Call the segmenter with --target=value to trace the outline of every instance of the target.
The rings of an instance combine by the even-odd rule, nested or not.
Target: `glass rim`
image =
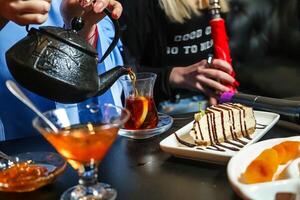
[[[100,108],[103,107],[111,107],[116,108],[121,110],[121,112],[125,112],[126,114],[127,115],[123,118],[125,119],[121,119],[117,120],[120,121],[120,124],[124,124],[129,118],[131,114],[130,114],[129,110],[123,107],[114,105],[110,103],[106,103],[102,105],[100,105],[94,104]],[[41,127],[38,122],[39,120],[43,121],[40,116],[37,116],[33,118],[32,123],[33,127],[37,129],[41,129],[40,128],[46,131],[47,132],[54,132],[52,131],[48,131],[52,129],[48,126],[49,130],[44,127]],[[55,109],[51,109],[41,113],[47,117],[46,115],[52,112],[62,110],[66,110],[69,108],[53,108]],[[103,128],[108,129],[112,127],[120,126],[116,123],[112,123],[110,124],[106,124],[102,126]],[[63,127],[57,127],[58,131],[59,130]]]
[[[150,79],[157,78],[157,74],[152,72],[134,72],[136,77],[136,81],[142,81]],[[121,79],[119,80],[124,81],[131,81],[130,77],[128,76],[130,75],[125,75],[119,78]],[[148,77],[138,78],[138,75],[149,75]]]

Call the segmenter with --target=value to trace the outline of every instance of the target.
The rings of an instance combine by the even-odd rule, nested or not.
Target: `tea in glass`
[[[131,114],[129,120],[125,123],[124,128],[133,130],[144,129],[151,129],[157,127],[158,121],[158,115],[157,111],[153,97],[153,89],[155,81],[157,75],[153,73],[137,73],[136,75],[132,74],[128,76],[122,77],[121,80],[124,89],[125,97],[125,108],[128,109]]]

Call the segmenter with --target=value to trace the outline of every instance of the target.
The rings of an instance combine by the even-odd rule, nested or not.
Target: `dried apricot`
[[[278,166],[270,165],[267,160],[255,160],[250,163],[250,164],[243,175],[243,182],[248,184],[264,182],[271,181],[275,172],[276,172]]]
[[[265,160],[269,162],[270,164],[277,165],[279,164],[278,159],[278,155],[277,151],[271,148],[267,149],[266,149],[259,154],[259,156],[254,160]]]
[[[247,184],[263,182],[270,181],[272,180],[275,173],[276,173],[277,169],[280,164],[285,164],[289,161],[294,159],[300,156],[300,141],[285,141],[261,152],[248,166],[246,170],[242,175],[242,181]]]
[[[300,142],[296,141],[286,141],[279,144],[282,145],[285,149],[287,153],[286,159],[284,164],[290,160],[297,158],[299,155]]]
[[[288,155],[286,154],[288,154],[286,150],[283,145],[279,144],[274,146],[273,145],[272,149],[276,150],[278,154],[278,160],[279,164],[285,164],[288,160]]]
[[[273,177],[273,176],[277,170],[279,164],[277,151],[271,148],[265,150],[258,155],[255,160],[252,161],[248,166],[242,177],[243,177],[243,182],[248,184],[262,182],[271,181]]]

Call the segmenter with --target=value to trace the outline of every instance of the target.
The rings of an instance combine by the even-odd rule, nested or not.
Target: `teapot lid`
[[[41,32],[49,35],[64,43],[66,43],[72,46],[77,49],[79,49],[84,52],[92,56],[97,56],[98,54],[94,47],[87,42],[83,37],[79,36],[75,30],[70,29],[66,29],[58,27],[48,26],[42,26],[44,27],[40,27],[39,29]]]

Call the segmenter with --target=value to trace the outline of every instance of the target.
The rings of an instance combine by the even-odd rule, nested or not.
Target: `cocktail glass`
[[[46,112],[43,114],[59,129],[59,133],[54,133],[41,118],[38,117],[33,120],[33,125],[54,147],[68,162],[74,169],[78,171],[79,177],[79,184],[65,191],[61,197],[62,200],[73,199],[71,200],[92,199],[99,199],[103,200],[110,199],[115,199],[117,195],[116,190],[112,188],[107,184],[97,182],[98,170],[98,165],[105,155],[115,140],[119,129],[128,119],[130,115],[128,110],[109,104],[103,106],[93,105],[87,105],[85,109],[80,109],[75,112],[73,107],[57,109]]]

